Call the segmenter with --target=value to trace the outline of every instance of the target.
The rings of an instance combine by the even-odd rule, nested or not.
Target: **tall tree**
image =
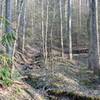
[[[63,36],[63,27],[62,23],[63,25],[62,20],[62,4],[61,0],[59,1],[60,9],[60,24],[61,22],[60,27],[61,38],[61,42],[62,54],[62,58],[64,58],[64,49]]]
[[[32,4],[32,13],[31,11],[32,15],[32,34],[34,34],[34,31],[35,27],[34,29],[35,25],[34,27],[35,23],[35,8],[36,10],[35,5],[36,4],[35,0],[32,0],[34,4],[33,6]],[[34,12],[33,13],[33,11],[34,11]]]
[[[48,22],[49,18],[48,20],[49,16],[48,17],[49,9],[49,1],[47,0],[47,6],[46,15],[47,13],[46,18],[46,28],[45,41],[45,63],[47,66],[48,56],[48,44],[47,46],[48,38]]]
[[[5,8],[5,0],[1,0],[0,3],[1,10],[0,11],[1,15],[0,16],[4,18],[5,14],[5,10],[7,10],[3,8]],[[1,31],[0,36],[2,36],[2,34],[4,31],[5,27],[3,23],[3,20],[1,18],[1,23],[0,24],[2,33]]]
[[[67,14],[68,19],[67,17],[68,22],[67,27],[67,32],[69,35],[69,57],[71,61],[73,57],[72,56],[72,0],[68,0],[68,14],[67,12],[68,16]]]
[[[41,22],[42,29],[41,27],[42,35],[42,40],[43,44],[42,42],[43,46],[43,55],[45,58],[45,52],[44,54],[45,49],[45,45],[44,41],[45,43],[44,38],[44,0],[42,0],[42,9],[41,13],[42,23]]]
[[[11,24],[12,20],[12,8],[13,10],[12,6],[13,4],[13,0],[7,0],[5,1],[6,5],[6,11],[5,9],[6,13],[5,19],[6,18]],[[7,53],[8,53],[10,57],[12,57],[13,49],[11,46],[8,46],[7,49]],[[6,25],[5,29],[7,34],[11,33],[12,31],[12,29],[10,25]]]
[[[23,5],[23,0],[22,1],[20,5],[21,6],[19,11],[20,11],[18,15],[17,21],[16,34],[16,41],[15,39],[13,49],[12,60],[13,64],[12,65],[12,71],[11,74],[12,72],[11,78],[15,70],[14,62],[15,64],[14,60],[14,56],[16,51],[17,42],[18,38],[19,33],[18,35],[19,30],[21,17],[22,10],[24,3]]]
[[[25,40],[26,28],[26,13],[27,9],[26,4],[27,4],[27,0],[24,0],[24,20],[23,31],[23,35],[22,48],[23,53],[24,51],[25,44]]]
[[[82,13],[81,8],[82,4],[82,0],[79,0],[79,21],[80,19],[79,23],[80,21],[79,27],[80,25],[80,34],[81,32],[81,21]]]
[[[53,11],[52,22],[51,26],[50,39],[50,56],[51,60],[50,58],[51,63],[50,67],[51,65],[51,75],[52,73],[53,72],[54,72],[53,59],[53,35],[54,29],[53,31],[54,27],[54,22],[56,13],[55,10],[55,3],[56,5],[55,0],[53,0]]]
[[[90,25],[90,43],[89,58],[89,67],[94,69],[94,72],[98,72],[98,68],[100,71],[100,63],[99,48],[99,39],[98,24],[98,0],[91,0],[89,1],[90,7],[90,21],[89,19],[90,23],[89,21]]]

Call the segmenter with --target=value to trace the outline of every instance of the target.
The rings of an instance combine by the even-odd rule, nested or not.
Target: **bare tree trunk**
[[[66,29],[66,33],[67,35],[68,33],[67,29],[68,30],[67,24],[68,26],[68,18],[67,20],[68,14],[68,0],[65,0],[65,19]],[[68,59],[69,54],[67,54],[66,58]],[[68,39],[68,34],[67,36]],[[66,42],[66,44],[67,44],[67,43]]]
[[[54,5],[53,8],[54,6],[53,11],[53,15],[51,28],[50,39],[50,49],[51,55],[50,56],[51,60],[50,58],[51,63],[50,67],[51,65],[51,75],[54,71],[54,70],[53,66],[54,68],[53,63],[53,50],[52,52],[53,46],[53,32],[54,26],[55,14],[56,13],[55,10],[55,0],[53,0]]]
[[[42,14],[41,12],[42,22],[42,38],[43,44],[42,42],[43,46],[43,56],[45,59],[45,47],[44,34],[44,0],[42,0],[42,12],[41,10]]]
[[[80,42],[79,44],[80,36],[81,32],[82,34],[82,22],[81,24],[82,20],[82,0],[79,0],[79,5],[78,9],[79,7],[78,12],[79,10],[78,17],[79,15],[78,19],[79,17],[78,22],[79,26],[78,24],[79,28],[79,34],[77,34],[77,49],[80,48]],[[77,63],[79,66],[80,56],[80,51],[77,58],[77,61],[78,59]]]
[[[60,26],[61,30],[60,28],[61,36],[61,41],[62,53],[62,58],[64,58],[64,50],[63,37],[63,31],[62,18],[62,5],[61,0],[59,1],[60,9],[60,22],[61,22]]]
[[[35,7],[36,3],[35,2],[37,1],[33,0],[34,4],[33,7],[34,5],[33,10],[34,12],[31,14],[33,14],[32,21],[32,34],[34,34],[35,28],[34,29],[35,25],[35,11],[36,8]]]
[[[88,9],[89,6],[89,0],[86,0],[86,5]]]
[[[82,0],[80,0],[79,3],[79,18],[80,22],[79,20],[80,24],[79,22],[80,30],[80,35],[81,33],[81,17],[82,17],[81,13],[83,13],[81,11],[82,7],[81,9],[82,4]]]
[[[19,30],[20,22],[21,19],[20,19],[22,11],[23,5],[23,1],[21,4],[20,10],[20,14],[19,12],[17,23],[16,36],[16,40],[14,42],[13,50],[12,63],[13,61],[12,67],[11,76],[11,78],[13,74],[15,70],[14,62],[15,64],[14,60],[14,56],[16,51],[16,47],[18,38],[18,34]]]
[[[90,16],[91,14],[90,19],[91,19],[90,22],[91,20],[90,25],[90,43],[89,58],[89,67],[94,69],[94,72],[97,73],[98,73],[98,72],[100,69],[100,63],[99,48],[99,39],[98,24],[98,0],[90,0],[89,5],[90,3]]]
[[[26,28],[26,11],[27,7],[26,6],[27,2],[26,1],[28,0],[24,0],[24,19],[23,32],[23,37],[22,46],[22,50],[24,53],[25,44],[25,40]]]
[[[68,26],[69,39],[69,57],[71,61],[73,59],[72,54],[72,0],[68,0],[68,19],[67,17],[68,21],[68,25],[67,28]]]
[[[47,0],[47,10],[46,23],[46,28],[45,41],[45,62],[46,66],[48,62],[48,44],[47,46],[48,38],[48,13],[49,5],[49,1]]]
[[[1,17],[4,18],[5,14],[4,11],[5,13],[5,0],[1,0]],[[1,20],[1,29],[2,33],[1,31],[0,36],[2,36],[4,32],[5,28],[4,23],[3,25],[3,20],[2,18]]]
[[[12,0],[6,0],[6,17],[5,17],[11,24],[12,20],[12,4],[13,6]],[[13,47],[9,46],[7,48],[7,52],[10,57],[12,57],[13,51]],[[12,27],[11,29],[10,25],[8,25],[5,27],[6,33],[7,34],[8,34],[12,32]]]

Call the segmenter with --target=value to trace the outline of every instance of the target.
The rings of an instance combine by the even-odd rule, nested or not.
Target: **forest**
[[[100,32],[100,9],[99,4],[100,6],[100,0],[0,0],[0,100],[100,100],[100,36],[99,38]]]

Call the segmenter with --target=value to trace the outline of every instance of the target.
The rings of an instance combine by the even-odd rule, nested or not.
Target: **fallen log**
[[[89,49],[87,48],[76,48],[75,50],[75,47],[72,51],[73,54],[76,54],[87,53],[89,52]],[[59,52],[61,52],[63,51],[59,48],[53,47],[53,49]],[[68,49],[64,49],[64,53],[68,54],[69,52],[69,50]]]
[[[55,97],[54,96],[58,98],[58,99],[62,97],[69,98],[71,100],[100,100],[100,97],[96,97],[88,96],[84,96],[84,95],[72,92],[63,91],[57,90],[48,90],[47,92],[48,96],[49,94],[51,98],[51,96]]]

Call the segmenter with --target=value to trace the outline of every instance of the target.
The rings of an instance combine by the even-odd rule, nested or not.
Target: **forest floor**
[[[17,65],[18,70],[23,77],[26,76],[28,76],[28,78],[26,78],[17,82],[15,82],[12,86],[5,89],[1,89],[0,92],[0,100],[100,100],[100,81],[99,77],[93,74],[93,71],[89,70],[88,70],[87,66],[82,63],[78,62],[78,64],[77,65],[76,61],[68,61],[67,59],[63,59],[63,61],[61,57],[56,57],[52,58],[52,63],[50,62],[49,61],[48,66],[44,67],[41,60],[41,66],[36,64],[30,68],[25,68],[30,66],[21,65],[19,66]],[[31,56],[31,53],[30,54]]]

